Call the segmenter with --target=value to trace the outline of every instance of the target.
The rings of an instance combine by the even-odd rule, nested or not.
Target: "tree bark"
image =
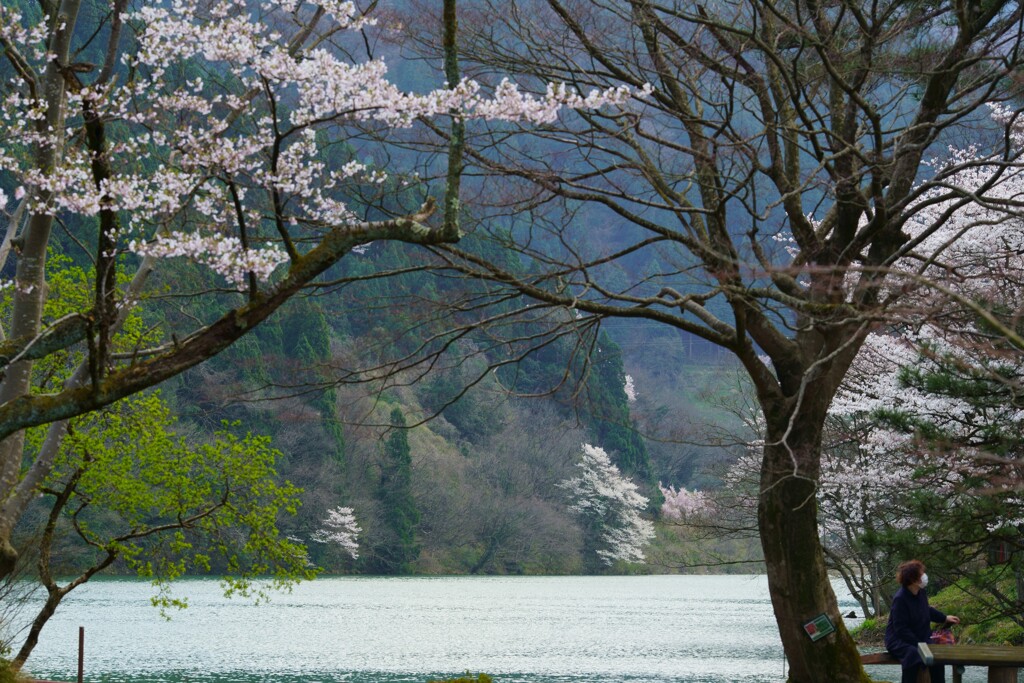
[[[818,531],[817,488],[820,467],[822,422],[807,408],[791,416],[787,411],[767,418],[767,439],[763,455],[761,486],[758,508],[758,521],[772,603],[780,635],[790,665],[789,682],[794,683],[868,683],[870,679],[863,670],[856,645],[843,623],[828,573]],[[803,626],[824,613],[836,628],[835,632],[813,642]]]
[[[34,337],[39,331],[45,297],[45,271],[47,250],[54,217],[38,211],[30,216],[22,238],[21,252],[17,265],[9,337]],[[44,84],[45,114],[40,132],[48,132],[52,137],[49,144],[37,144],[35,163],[40,172],[49,173],[58,165],[63,147],[63,135],[67,103],[64,70],[69,60],[71,42],[80,6],[80,0],[63,0],[56,18],[58,27],[52,34],[49,45],[52,54],[45,73]],[[21,467],[24,435],[21,431],[7,432],[0,443],[0,489],[5,497],[16,489]],[[28,393],[32,366],[31,361],[17,361],[7,368],[0,383],[0,403],[5,403]],[[13,572],[18,556],[9,539],[17,520],[0,519],[0,579]],[[39,202],[45,203],[48,197],[44,190]]]
[[[55,613],[57,608],[64,596],[63,592],[55,586],[48,588],[47,598],[34,619],[24,642],[17,654],[11,662],[10,666],[13,671],[20,671],[38,642],[39,636],[44,626]]]

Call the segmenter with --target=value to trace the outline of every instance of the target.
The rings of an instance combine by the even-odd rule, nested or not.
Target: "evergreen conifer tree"
[[[395,427],[385,442],[381,468],[381,475],[378,496],[383,509],[383,517],[386,527],[385,538],[376,548],[370,563],[373,570],[380,573],[395,574],[409,573],[420,552],[415,533],[419,522],[419,514],[412,496],[411,485],[411,455],[406,428],[406,421],[400,407],[395,406],[391,413],[391,422]]]
[[[642,486],[644,493],[651,501],[652,509],[658,509],[664,499],[657,485],[648,451],[640,435],[634,428],[630,415],[628,402],[624,387],[625,375],[621,349],[607,334],[601,333],[597,347],[591,355],[591,366],[587,379],[588,404],[585,409],[586,420],[596,437],[612,457],[615,463],[625,475],[632,478]]]

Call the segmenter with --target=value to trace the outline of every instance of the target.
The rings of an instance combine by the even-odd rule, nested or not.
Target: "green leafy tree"
[[[227,425],[205,443],[192,444],[175,432],[176,420],[156,393],[123,400],[98,413],[72,421],[49,478],[40,489],[49,508],[41,529],[22,530],[38,545],[38,576],[47,596],[12,663],[16,669],[23,665],[37,643],[43,628],[67,594],[119,561],[140,576],[153,579],[159,590],[153,603],[163,608],[187,604],[169,592],[169,582],[187,572],[215,572],[221,575],[226,593],[263,598],[269,588],[280,588],[313,576],[303,544],[281,536],[277,526],[279,515],[296,513],[299,491],[289,483],[276,484],[275,462],[281,454],[270,446],[269,438],[250,434],[237,437]],[[62,584],[55,573],[69,571],[67,563],[54,568],[54,548],[62,555],[75,554],[74,576]],[[29,440],[40,441],[40,429]]]
[[[280,455],[265,436],[236,436],[225,426],[205,441],[184,439],[167,403],[156,393],[145,393],[113,404],[100,411],[68,420],[56,437],[53,428],[38,427],[26,431],[25,452],[52,460],[49,476],[36,487],[42,495],[16,529],[18,540],[34,547],[29,557],[37,557],[37,577],[47,595],[12,662],[19,669],[34,649],[43,628],[68,593],[115,564],[154,580],[160,588],[155,602],[162,607],[185,604],[170,595],[169,582],[186,572],[216,572],[224,575],[226,592],[262,596],[270,585],[281,587],[311,575],[304,546],[279,534],[278,517],[296,513],[299,490],[287,483],[277,484],[276,462]],[[64,319],[89,300],[91,272],[59,254],[51,254],[44,320]],[[85,349],[68,349],[40,360],[33,369],[35,387],[41,392],[54,391],[72,379],[86,354]],[[150,328],[137,313],[127,313],[110,341],[112,350],[125,354],[153,340]],[[0,310],[6,311],[12,303],[10,297],[0,300]],[[266,577],[267,582],[253,582],[256,576]],[[72,576],[63,585],[58,577]]]

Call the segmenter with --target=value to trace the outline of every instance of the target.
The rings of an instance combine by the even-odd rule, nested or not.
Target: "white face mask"
[[[920,579],[920,583],[922,588],[926,588],[928,584],[928,575],[925,573],[923,573]]]

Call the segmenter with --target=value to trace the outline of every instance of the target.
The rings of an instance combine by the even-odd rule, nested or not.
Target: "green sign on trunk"
[[[819,615],[810,621],[803,624],[804,631],[808,634],[812,641],[816,641],[835,631],[835,627],[827,615],[823,613]]]

